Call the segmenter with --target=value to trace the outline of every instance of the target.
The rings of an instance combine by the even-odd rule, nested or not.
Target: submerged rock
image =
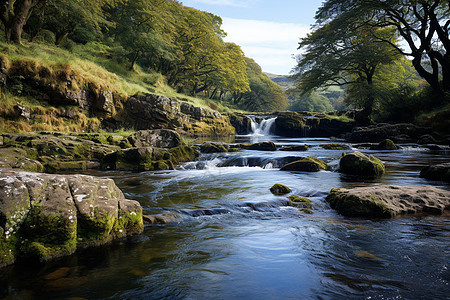
[[[41,261],[46,261],[56,257],[72,254],[77,248],[105,244],[117,238],[139,233],[143,230],[142,209],[137,201],[127,200],[112,179],[80,175],[55,175],[0,169],[0,267],[14,262],[16,258],[32,258]]]
[[[228,149],[228,145],[220,143],[216,143],[206,142],[200,146],[200,151],[203,153],[219,153],[228,152],[229,148]]]
[[[272,142],[260,142],[262,143],[246,144],[240,144],[239,147],[243,149],[250,150],[269,151],[275,151],[277,150],[277,146]]]
[[[441,214],[446,210],[450,209],[450,191],[443,190],[430,186],[390,186],[384,185],[380,186],[363,187],[351,189],[337,188],[333,188],[326,198],[326,201],[330,203],[331,208],[336,209],[341,215],[352,217],[381,218],[390,218],[397,215],[418,213],[422,212],[434,214]]]
[[[371,146],[370,149],[371,150],[396,150],[400,148],[390,139],[386,139],[382,141],[379,144]]]
[[[306,157],[306,158],[287,164],[280,169],[283,171],[299,171],[312,172],[316,172],[327,169],[327,164],[323,161],[319,159],[312,157]]]
[[[295,195],[292,195],[288,197],[290,206],[294,206],[300,208],[304,208],[311,209],[312,205],[311,204],[311,200],[310,200],[306,198]]]
[[[283,195],[287,194],[291,192],[291,189],[288,187],[284,185],[280,184],[274,184],[270,189],[271,192],[275,195]]]
[[[445,163],[443,164],[427,166],[420,172],[420,177],[425,179],[443,181],[450,182],[450,163]]]
[[[280,147],[280,151],[307,151],[309,148],[309,146],[305,144],[306,145],[299,145],[289,146],[285,146],[281,148]]]
[[[343,144],[323,144],[325,145],[320,145],[323,149],[330,150],[348,150],[352,149],[347,145]]]
[[[371,155],[366,155],[358,151],[352,153],[344,155],[340,160],[339,166],[340,166],[339,172],[352,175],[360,175],[374,177],[378,177],[384,175],[385,171],[385,167],[381,161],[375,157]]]

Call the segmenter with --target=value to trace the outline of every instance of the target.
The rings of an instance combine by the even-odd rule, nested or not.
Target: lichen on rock
[[[375,157],[371,155],[366,155],[360,152],[356,151],[349,154],[344,155],[340,160],[339,167],[339,172],[352,175],[360,175],[372,177],[378,177],[384,175],[385,171],[385,167],[381,161]]]

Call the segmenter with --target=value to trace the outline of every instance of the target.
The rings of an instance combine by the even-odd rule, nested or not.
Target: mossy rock
[[[272,142],[260,142],[262,143],[246,144],[240,144],[239,146],[243,149],[250,150],[269,151],[276,151],[277,149],[277,145]]]
[[[348,154],[342,157],[339,164],[340,167],[339,172],[352,175],[360,175],[372,177],[379,177],[385,174],[385,168],[383,164],[380,160],[375,157],[371,155],[366,155],[358,151]]]
[[[325,144],[320,146],[323,147],[321,148],[328,150],[348,150],[352,149],[347,145],[343,144]]]
[[[316,172],[327,169],[327,164],[323,161],[319,159],[312,157],[306,157],[306,158],[287,164],[280,169],[283,171],[299,171],[312,172]]]
[[[330,192],[326,198],[326,200],[330,205],[334,209],[344,216],[353,217],[380,218],[388,218],[392,217],[392,214],[387,207],[386,203],[384,202],[375,195],[368,198],[363,198],[356,195],[352,194],[344,189],[333,188]]]
[[[300,212],[303,212],[307,214],[313,214],[313,211],[309,208],[302,208],[298,209]]]
[[[285,195],[291,192],[291,189],[288,187],[284,185],[280,184],[274,184],[270,189],[270,191],[275,195],[279,195],[277,196],[284,195]]]
[[[214,143],[206,142],[207,143],[203,143],[200,147],[200,151],[203,153],[219,153],[228,152],[227,146],[223,144]]]
[[[289,205],[301,208],[308,208],[310,209],[312,207],[311,202],[312,201],[306,198],[295,195],[292,195],[288,197],[289,201]]]
[[[306,145],[301,145],[287,146],[280,148],[280,151],[307,151],[309,148],[309,146],[305,144]]]
[[[400,148],[390,139],[386,139],[382,141],[377,145],[374,145],[370,147],[370,150],[396,150]]]

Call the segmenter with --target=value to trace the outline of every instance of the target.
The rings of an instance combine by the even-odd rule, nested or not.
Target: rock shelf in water
[[[11,170],[12,169],[0,169],[0,267],[11,264],[18,258],[33,259],[43,261],[74,253],[77,248],[104,244],[116,239],[139,233],[143,230],[142,208],[137,201],[127,200],[112,179],[103,178],[81,175],[54,175]]]
[[[432,186],[393,186],[384,185],[380,186],[362,187],[352,189],[338,188],[333,188],[325,200],[330,203],[331,208],[335,209],[339,213],[345,216],[352,217],[379,218],[390,218],[399,215],[420,213],[441,214],[450,209],[450,191],[443,190]]]

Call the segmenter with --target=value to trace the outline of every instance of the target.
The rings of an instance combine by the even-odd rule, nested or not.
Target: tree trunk
[[[19,5],[16,16],[12,25],[11,29],[11,33],[10,40],[15,43],[20,44],[21,44],[21,37],[25,23],[26,23],[30,14],[30,11],[32,7],[32,0],[23,0],[21,1],[20,1],[18,5]]]

